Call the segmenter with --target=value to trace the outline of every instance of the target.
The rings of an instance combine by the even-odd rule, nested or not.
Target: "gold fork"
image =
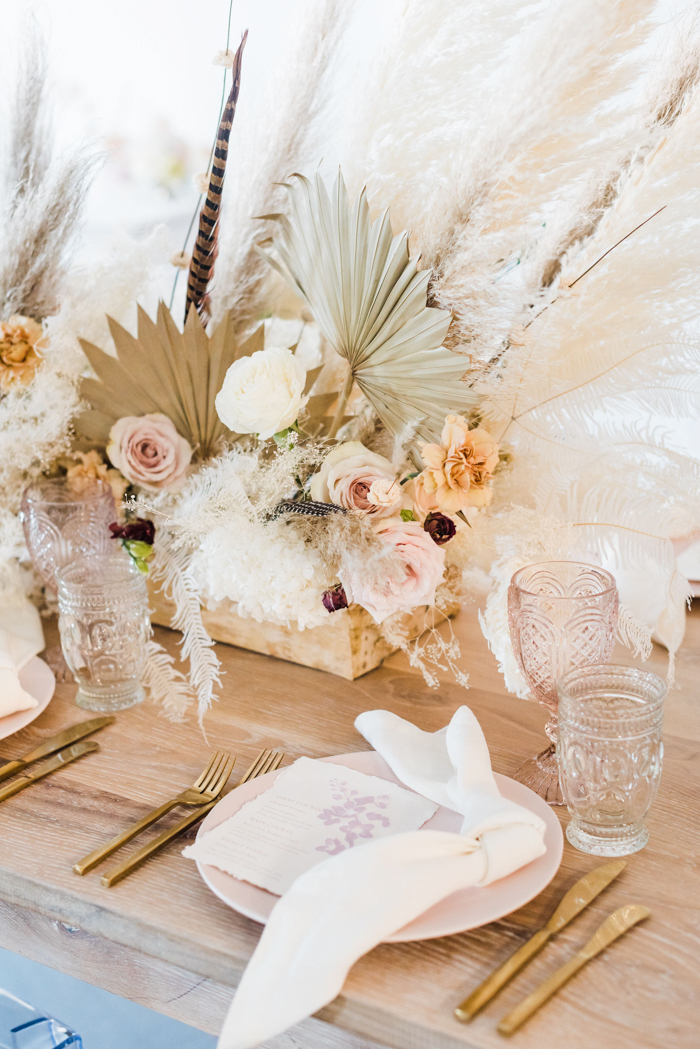
[[[235,759],[225,752],[216,752],[205,769],[193,785],[151,812],[105,844],[84,857],[72,867],[75,874],[84,875],[97,866],[100,862],[176,806],[181,804],[196,806],[203,806],[210,802],[217,800],[227,781],[234,766]]]
[[[182,820],[134,853],[120,864],[102,876],[101,883],[106,887],[111,887],[145,862],[148,858],[205,816],[217,803],[218,798],[206,805],[197,809]],[[285,757],[284,753],[264,749],[256,758],[234,789],[247,781],[277,769]]]

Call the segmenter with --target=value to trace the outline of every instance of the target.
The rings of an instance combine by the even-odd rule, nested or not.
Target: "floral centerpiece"
[[[229,141],[240,89],[244,44],[220,58],[230,85],[196,214],[196,241],[172,257],[189,271],[182,329],[162,302],[153,320],[139,305],[134,329],[128,311],[145,283],[154,246],[139,247],[91,280],[66,270],[58,247],[79,200],[75,170],[70,207],[47,209],[41,162],[21,169],[22,156],[40,155],[30,104],[19,105],[24,146],[14,148],[19,174],[4,222],[9,231],[0,320],[0,544],[4,569],[17,587],[26,558],[16,515],[22,485],[43,471],[104,477],[125,500],[113,533],[171,602],[189,669],[189,686],[154,649],[151,682],[177,715],[193,691],[203,714],[217,689],[218,664],[201,610],[223,606],[260,622],[313,629],[359,608],[435,682],[435,663],[449,668],[466,683],[449,629],[413,646],[401,625],[407,612],[483,597],[482,625],[512,691],[527,695],[506,637],[505,594],[512,572],[528,561],[557,558],[590,560],[614,570],[622,598],[620,637],[638,652],[649,651],[653,632],[673,654],[682,639],[687,582],[677,569],[673,541],[700,531],[699,458],[677,436],[695,420],[699,373],[690,294],[698,264],[693,222],[700,74],[698,26],[665,41],[653,73],[640,65],[649,27],[630,33],[621,5],[597,5],[589,35],[562,9],[553,23],[541,12],[524,35],[510,18],[488,17],[482,4],[411,4],[357,106],[343,166],[330,192],[323,178],[290,174],[315,164],[309,129],[345,32],[348,4],[325,0],[310,12],[270,110],[242,137],[236,165],[227,173]]]

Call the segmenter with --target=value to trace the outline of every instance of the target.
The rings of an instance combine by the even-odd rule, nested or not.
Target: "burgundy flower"
[[[448,516],[440,512],[432,512],[427,515],[423,526],[425,531],[429,534],[436,544],[443,545],[456,535],[456,526],[453,520]]]
[[[152,521],[139,518],[136,519],[124,525],[114,523],[109,526],[113,538],[123,540],[141,542],[152,545],[155,537],[155,527]]]
[[[331,613],[348,607],[348,600],[343,586],[340,583],[324,592],[322,599],[323,604],[327,611]]]

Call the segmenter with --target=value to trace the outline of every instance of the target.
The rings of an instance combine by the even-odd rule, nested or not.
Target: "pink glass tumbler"
[[[544,729],[551,743],[545,750],[519,767],[514,778],[527,786],[552,805],[564,804],[559,778],[556,754],[558,723],[558,680],[569,671],[590,665],[607,663],[612,655],[618,616],[619,599],[614,576],[595,565],[571,561],[553,561],[533,564],[520,569],[512,578],[508,593],[508,618],[511,641],[518,664],[533,694],[550,712],[551,716]]]

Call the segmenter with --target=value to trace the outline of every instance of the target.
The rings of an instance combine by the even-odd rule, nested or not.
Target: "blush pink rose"
[[[311,481],[311,497],[318,501],[330,502],[375,518],[387,517],[395,514],[402,504],[403,492],[396,479],[396,473],[390,461],[383,456],[371,451],[359,442],[351,441],[337,446],[328,454],[319,471]]]
[[[404,569],[403,579],[388,578],[383,584],[376,586],[359,572],[354,570],[338,573],[349,601],[358,603],[368,611],[377,622],[381,622],[396,611],[408,611],[422,605],[432,605],[435,600],[435,591],[443,576],[445,564],[445,552],[433,540],[419,523],[390,519],[377,525],[376,532],[385,542],[394,546]]]
[[[112,464],[132,483],[151,491],[176,491],[183,485],[192,456],[192,449],[189,444],[177,431],[171,420],[163,414],[155,413],[137,417],[124,417],[118,420],[111,429],[106,453]]]

